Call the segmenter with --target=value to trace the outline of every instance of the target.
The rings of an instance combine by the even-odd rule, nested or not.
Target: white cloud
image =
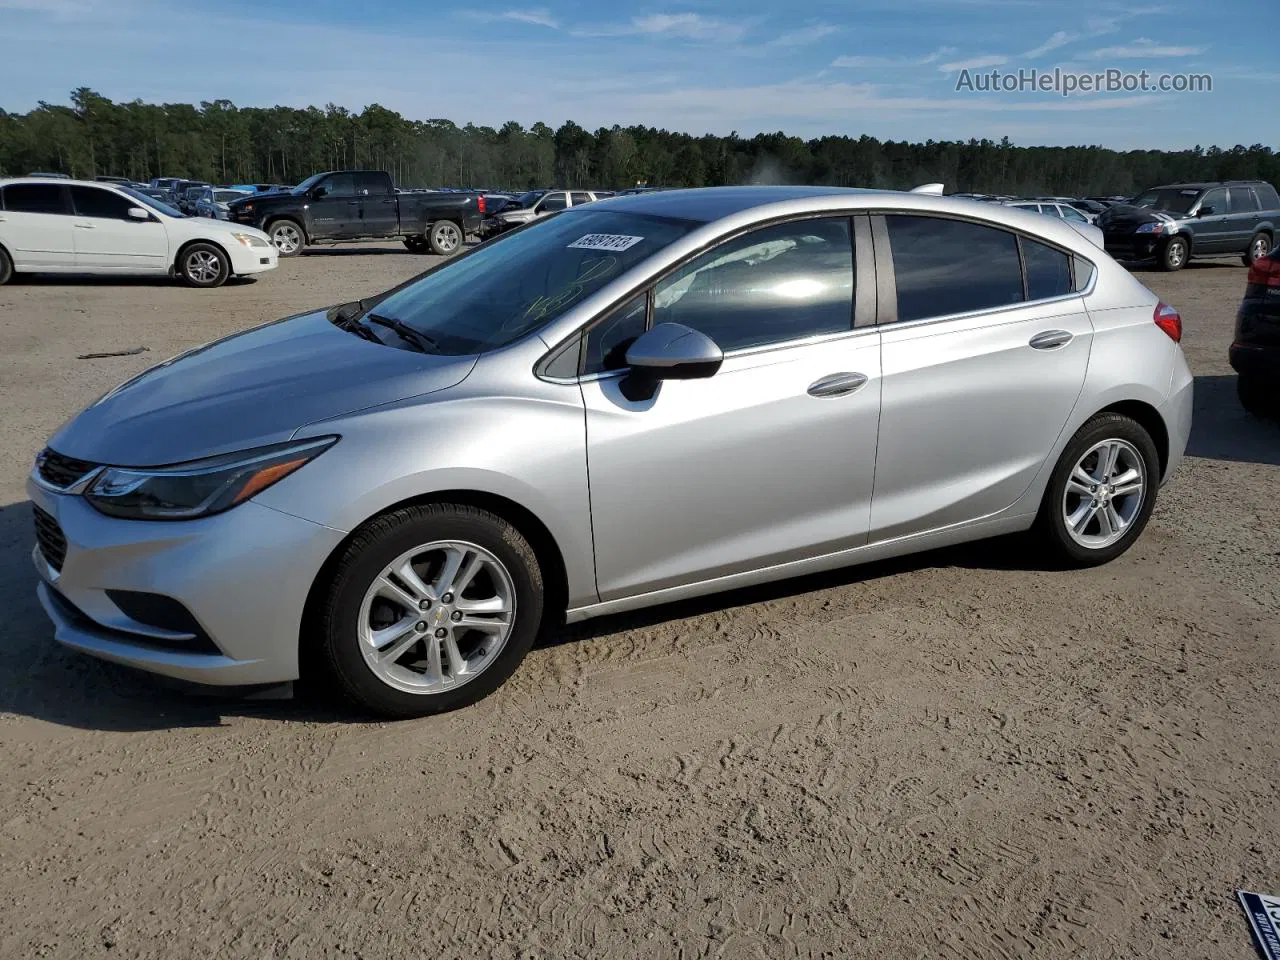
[[[585,28],[573,32],[576,36],[589,37],[630,36],[658,36],[697,41],[717,40],[731,43],[743,38],[749,27],[747,23],[726,21],[690,12],[668,14],[655,14],[632,18],[628,23]]]
[[[768,46],[794,47],[807,45],[813,43],[839,31],[840,27],[829,24],[819,23],[787,32],[768,42]]]
[[[547,8],[535,8],[531,9],[510,9],[502,12],[468,11],[464,15],[474,20],[485,22],[507,21],[555,29],[559,29],[560,25]],[[0,0],[1,4],[6,0]]]
[[[1089,55],[1092,59],[1140,59],[1175,58],[1199,55],[1205,51],[1205,47],[1163,45],[1144,37],[1134,40],[1131,44],[1107,47],[1092,51]]]
[[[958,49],[952,46],[943,46],[914,62],[920,65],[926,65],[934,63],[945,57],[953,55]]]
[[[1062,31],[1057,31],[1042,44],[1022,54],[1024,59],[1033,59],[1066,45],[1078,39],[1078,35]]]
[[[857,55],[836,57],[829,66],[839,68],[876,67],[908,67],[933,64],[945,57],[950,57],[956,53],[956,47],[944,46],[926,55],[919,57],[898,57]]]
[[[969,70],[1000,66],[1008,63],[1009,57],[1002,55],[985,55],[977,57],[946,63],[939,66],[938,70],[942,72],[955,72],[963,70]]]

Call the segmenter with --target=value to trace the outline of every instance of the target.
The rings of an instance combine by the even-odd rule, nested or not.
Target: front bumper
[[[1160,235],[1123,233],[1105,233],[1104,238],[1104,247],[1107,253],[1119,261],[1146,261],[1156,259],[1163,239]]]
[[[191,521],[155,522],[122,520],[98,514],[82,497],[55,493],[31,478],[26,489],[34,505],[54,518],[67,543],[60,571],[52,568],[37,546],[32,555],[39,577],[38,598],[54,625],[54,638],[65,646],[110,661],[191,682],[220,685],[269,684],[297,679],[299,635],[306,598],[324,561],[345,534],[250,501],[216,516]],[[188,651],[165,639],[164,632],[129,618],[113,601],[107,591],[133,591],[172,598],[184,605],[218,652]]]
[[[278,249],[270,243],[265,247],[246,247],[237,241],[233,241],[225,245],[232,264],[232,273],[238,275],[247,275],[261,273],[275,269],[278,265]]]

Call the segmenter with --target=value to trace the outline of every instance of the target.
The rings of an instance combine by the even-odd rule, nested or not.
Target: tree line
[[[1261,179],[1280,184],[1280,155],[1267,145],[1161,150],[1116,151],[1099,146],[1045,147],[1013,145],[1008,138],[914,143],[848,135],[804,139],[779,132],[750,137],[693,135],[645,126],[612,126],[591,132],[570,121],[555,130],[540,121],[527,128],[513,121],[498,128],[434,119],[416,122],[374,103],[356,114],[332,103],[321,107],[238,107],[226,99],[189,104],[116,103],[86,87],[73,91],[68,105],[44,103],[24,114],[0,110],[0,176],[57,171],[84,178],[107,174],[143,181],[155,176],[175,176],[221,183],[297,183],[315,171],[348,168],[387,169],[399,185],[525,189],[550,186],[613,189],[644,183],[654,186],[702,186],[749,183],[797,183],[903,189],[925,182],[944,182],[948,191],[1033,195],[1128,195],[1153,184],[1204,179]]]

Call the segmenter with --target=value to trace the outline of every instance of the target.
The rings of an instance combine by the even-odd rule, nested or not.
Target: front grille
[[[67,541],[55,518],[44,510],[33,505],[36,536],[39,548],[49,566],[56,571],[61,571],[67,550]]]
[[[38,471],[41,478],[51,485],[60,488],[69,487],[94,468],[96,464],[65,456],[47,447],[41,454],[38,463]]]

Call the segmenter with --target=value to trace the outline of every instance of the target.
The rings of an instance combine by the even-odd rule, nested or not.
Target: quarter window
[[[654,298],[654,323],[677,322],[701,331],[726,351],[851,330],[854,295],[853,243],[848,218],[799,221],[761,229],[728,242],[703,255],[657,285]]]
[[[1026,272],[1028,300],[1037,300],[1066,295],[1072,292],[1070,261],[1067,255],[1039,242],[1024,237],[1020,239]]]
[[[964,221],[913,215],[887,215],[885,219],[889,237],[897,289],[897,313],[899,322],[998,308],[1021,302],[1023,298],[1022,274],[1016,235],[1007,231]]]
[[[595,325],[586,334],[586,351],[583,373],[590,374],[622,369],[626,367],[625,353],[630,344],[646,330],[648,293],[642,293]]]
[[[114,192],[91,187],[71,186],[71,193],[73,204],[77,214],[85,217],[123,220],[128,218],[128,210],[136,205],[133,201]]]
[[[69,213],[65,206],[62,186],[50,184],[12,184],[4,188],[4,209],[11,212],[54,214],[65,214]]]

